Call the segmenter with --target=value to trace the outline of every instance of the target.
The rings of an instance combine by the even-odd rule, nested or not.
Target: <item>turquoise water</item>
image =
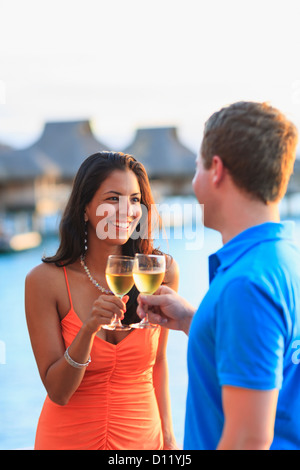
[[[24,448],[32,448],[34,443],[35,430],[42,405],[46,394],[40,379],[32,352],[26,324],[24,309],[24,280],[28,271],[38,264],[44,252],[49,255],[55,252],[58,241],[54,238],[43,241],[40,247],[33,250],[17,254],[0,255],[0,450]],[[168,245],[161,241],[161,248],[173,255],[180,267],[180,282],[179,293],[189,300],[195,307],[199,304],[208,287],[208,255],[218,249],[221,245],[220,235],[210,230],[205,230],[203,247],[196,250],[188,250],[183,240],[177,239],[171,234]],[[181,447],[183,440],[185,404],[187,385],[187,373],[186,360],[187,338],[183,332],[171,332],[169,336],[168,351],[170,389],[174,430],[177,441]],[[300,222],[297,226],[298,241],[300,239]]]

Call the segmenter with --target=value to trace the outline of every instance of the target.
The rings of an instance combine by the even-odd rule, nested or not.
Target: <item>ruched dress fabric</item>
[[[96,336],[91,351],[91,357],[92,361],[87,368],[81,384],[65,406],[57,405],[47,396],[40,416],[36,434],[35,450],[141,450],[145,449],[158,450],[163,449],[163,442],[160,416],[153,383],[153,367],[155,363],[160,332],[160,328],[154,329],[134,330],[116,345],[110,343]],[[66,278],[71,307],[68,313],[61,322],[62,332],[66,348],[70,345],[83,324],[74,311],[67,278]]]

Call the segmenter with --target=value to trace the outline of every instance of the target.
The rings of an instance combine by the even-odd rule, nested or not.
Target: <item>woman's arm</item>
[[[175,291],[177,292],[178,291],[179,283],[179,267],[175,259],[170,256],[167,256],[166,263],[166,272],[163,284],[169,287]]]
[[[178,448],[173,431],[171,407],[169,388],[169,378],[167,358],[167,350],[168,330],[162,327],[161,331],[158,348],[156,360],[153,370],[153,381],[161,419],[164,442],[164,449],[178,449]],[[167,270],[164,283],[168,286],[177,291],[179,282],[179,272],[177,263],[173,260],[172,260],[168,270]]]
[[[174,435],[173,430],[171,408],[169,389],[169,379],[167,359],[166,354],[166,350],[168,334],[168,330],[162,327],[161,331],[156,362],[153,369],[153,381],[155,389],[155,392],[160,414],[164,443],[164,449],[178,449]]]
[[[60,405],[66,404],[79,386],[85,373],[86,367],[78,369],[70,365],[64,357],[65,346],[62,334],[55,293],[59,287],[60,277],[53,266],[41,265],[32,270],[26,277],[25,288],[25,306],[27,323],[32,346],[41,378],[51,400]],[[124,305],[123,301],[117,304],[114,300],[120,300],[113,296],[100,296],[95,302],[89,318],[82,326],[69,348],[69,356],[78,363],[83,364],[88,361],[95,335],[103,323],[109,323],[114,310],[119,316]]]

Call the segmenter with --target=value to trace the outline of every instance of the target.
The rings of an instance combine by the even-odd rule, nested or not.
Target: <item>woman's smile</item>
[[[118,221],[108,220],[108,223],[112,224],[114,226],[120,231],[126,231],[126,232],[130,229],[132,225],[136,220],[137,219],[131,219],[133,220],[128,220],[125,222]]]

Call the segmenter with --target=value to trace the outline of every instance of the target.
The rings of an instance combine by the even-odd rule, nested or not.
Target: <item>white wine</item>
[[[133,278],[132,273],[120,273],[116,274],[106,273],[106,277],[107,283],[111,291],[116,295],[122,295],[122,296],[129,292],[133,286],[134,282]]]
[[[159,287],[164,279],[165,271],[154,271],[148,270],[150,271],[143,271],[133,272],[134,283],[139,291],[144,294],[153,294]]]

